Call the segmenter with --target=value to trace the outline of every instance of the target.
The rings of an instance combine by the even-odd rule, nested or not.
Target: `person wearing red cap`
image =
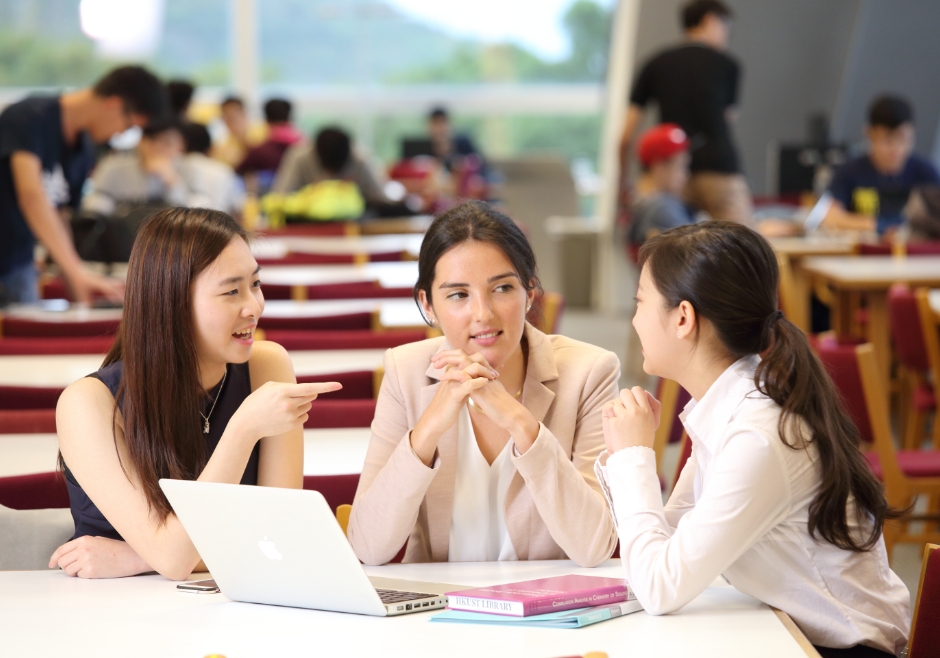
[[[680,196],[689,179],[689,138],[677,124],[665,123],[649,129],[643,133],[639,141],[638,154],[643,172],[636,186],[636,194],[631,209],[631,221],[628,237],[631,246],[637,247],[646,240],[663,231],[686,224],[694,223],[694,217],[683,202]]]

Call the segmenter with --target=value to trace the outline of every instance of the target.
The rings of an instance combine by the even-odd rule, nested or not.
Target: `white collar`
[[[754,374],[757,366],[761,360],[758,355],[750,355],[740,359],[727,368],[709,388],[701,400],[690,400],[679,417],[690,434],[702,441],[709,450],[714,451],[717,446],[709,445],[709,435],[716,438],[722,435],[724,427],[729,423],[740,404],[751,393],[755,391]],[[720,432],[710,431],[716,429]]]

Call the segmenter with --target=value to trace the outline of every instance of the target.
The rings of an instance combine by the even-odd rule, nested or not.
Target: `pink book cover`
[[[579,608],[619,603],[637,599],[623,579],[578,575],[567,575],[480,588],[475,588],[448,593],[448,609],[511,616],[524,617]]]

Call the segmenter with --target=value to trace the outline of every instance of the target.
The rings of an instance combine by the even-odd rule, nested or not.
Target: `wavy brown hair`
[[[820,487],[810,505],[808,525],[810,534],[846,550],[859,552],[873,549],[881,535],[884,520],[900,515],[886,504],[881,483],[873,476],[859,448],[859,432],[843,406],[837,389],[802,331],[779,314],[777,294],[779,275],[775,254],[766,240],[756,232],[736,223],[712,221],[669,230],[646,242],[640,249],[640,266],[645,266],[669,310],[687,300],[698,316],[709,320],[728,355],[736,359],[755,354],[764,355],[755,373],[755,387],[782,408],[777,430],[783,443],[794,450],[805,449],[811,442],[817,446]],[[854,537],[847,519],[849,497],[854,498],[859,526],[871,525],[866,537]]]
[[[104,360],[103,367],[123,360],[123,375],[115,399],[115,426],[118,408],[122,413],[127,458],[151,510],[164,522],[172,510],[158,483],[161,478],[195,480],[207,462],[205,439],[201,431],[200,404],[207,393],[200,383],[194,333],[192,292],[194,279],[212,263],[236,236],[248,240],[248,233],[226,213],[204,209],[172,208],[160,212],[147,220],[138,233],[129,259],[123,317],[115,342]]]

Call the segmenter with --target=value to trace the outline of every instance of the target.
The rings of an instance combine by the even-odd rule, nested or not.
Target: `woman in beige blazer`
[[[546,336],[524,320],[539,287],[533,251],[517,225],[482,202],[467,202],[442,215],[432,224],[422,244],[415,296],[430,323],[441,328],[444,336],[390,349],[385,356],[385,375],[378,399],[370,444],[348,525],[348,537],[358,557],[368,565],[390,562],[407,541],[404,562],[571,559],[582,566],[595,566],[611,556],[617,543],[616,531],[592,467],[603,448],[602,406],[616,397],[620,365],[614,353],[561,336]]]

